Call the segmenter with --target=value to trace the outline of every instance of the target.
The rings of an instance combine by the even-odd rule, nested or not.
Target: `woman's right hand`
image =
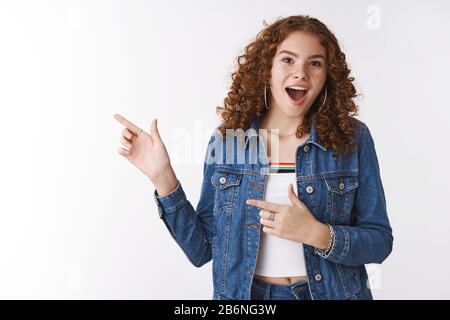
[[[119,153],[127,159],[147,176],[154,184],[159,194],[169,193],[168,190],[173,190],[177,183],[175,175],[171,166],[170,159],[165,146],[158,132],[156,119],[153,119],[151,126],[150,133],[143,131],[139,134],[140,128],[123,117],[118,114],[114,114],[114,118],[124,126],[120,141],[125,148],[119,147]]]

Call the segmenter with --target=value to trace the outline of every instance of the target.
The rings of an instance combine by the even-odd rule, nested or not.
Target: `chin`
[[[307,112],[302,109],[304,108],[295,110],[291,107],[293,106],[289,106],[287,107],[283,107],[282,110],[285,114],[291,118],[297,118],[301,116],[301,115],[306,113]]]
[[[305,101],[302,105],[294,105],[289,102],[287,102],[283,105],[282,109],[284,113],[285,113],[291,117],[298,117],[307,113],[307,112],[310,108],[311,104],[309,102]]]

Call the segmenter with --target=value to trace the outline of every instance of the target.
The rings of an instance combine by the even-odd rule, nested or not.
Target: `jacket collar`
[[[246,149],[248,145],[248,141],[253,137],[257,137],[258,135],[259,127],[261,119],[261,117],[255,117],[252,121],[250,127],[247,131],[245,137],[245,149]],[[306,142],[304,143],[307,144],[314,144],[321,148],[323,151],[327,151],[327,148],[324,147],[320,141],[320,140],[317,135],[317,132],[315,123],[314,120],[311,124],[311,129],[310,136]]]

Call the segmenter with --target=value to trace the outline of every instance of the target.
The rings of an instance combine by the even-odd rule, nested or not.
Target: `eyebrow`
[[[278,55],[283,54],[281,53],[285,53],[293,56],[297,58],[298,58],[298,55],[295,53],[287,50],[284,50],[280,51]],[[308,58],[309,59],[317,58],[321,58],[325,60],[326,60],[324,56],[319,54],[315,54],[317,55],[313,55]]]

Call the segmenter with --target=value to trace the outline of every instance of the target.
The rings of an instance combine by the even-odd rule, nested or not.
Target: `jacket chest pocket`
[[[358,180],[356,176],[339,176],[337,177],[325,178],[325,182],[327,187],[328,211],[333,214],[344,216],[350,215],[353,205],[354,198],[356,190],[358,186]]]
[[[211,177],[211,183],[215,189],[215,195],[214,212],[225,210],[229,215],[231,212],[231,210],[236,201],[236,198],[238,194],[238,189],[242,179],[242,174],[240,174],[222,171],[215,171]]]

